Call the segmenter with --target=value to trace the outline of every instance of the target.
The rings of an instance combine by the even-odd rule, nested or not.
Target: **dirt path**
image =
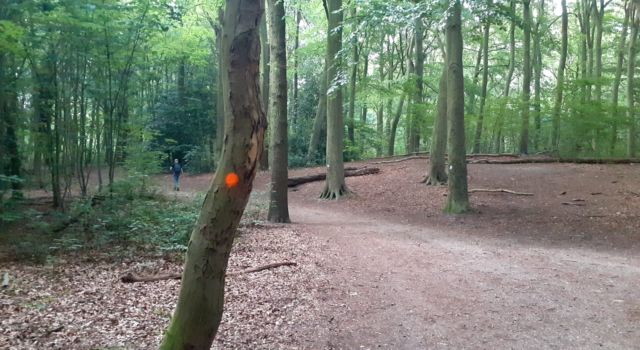
[[[300,339],[306,349],[640,349],[640,211],[638,166],[609,166],[555,165],[527,166],[470,166],[471,185],[480,188],[508,188],[535,193],[534,198],[484,194],[471,198],[477,213],[461,216],[445,216],[441,211],[445,188],[424,186],[412,180],[421,178],[425,164],[419,161],[384,166],[380,175],[350,178],[347,185],[357,194],[343,200],[329,202],[315,200],[323,183],[310,183],[290,192],[290,213],[296,229],[321,242],[321,250],[306,252],[334,282],[323,291],[323,312],[315,328],[301,327]],[[201,190],[207,187],[209,176],[192,177],[188,187]],[[267,173],[260,173],[256,180],[256,190],[266,193]],[[322,169],[293,170],[295,175],[317,172]],[[567,206],[562,202],[582,200],[583,206]]]
[[[291,203],[291,215],[300,226],[326,242],[317,257],[334,278],[335,285],[328,290],[326,316],[330,325],[324,339],[317,339],[311,347],[347,349],[446,349],[637,349],[640,345],[640,259],[582,249],[556,249],[507,244],[496,240],[482,241],[466,239],[422,227],[393,222],[378,217],[352,216],[320,206],[302,206]]]

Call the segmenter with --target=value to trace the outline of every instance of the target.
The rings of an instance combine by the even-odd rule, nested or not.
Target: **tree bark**
[[[552,121],[552,131],[551,148],[554,153],[559,153],[560,120],[560,116],[563,99],[564,84],[565,70],[567,57],[568,43],[568,17],[566,0],[561,1],[562,10],[561,49],[561,54],[558,69],[555,100]]]
[[[215,336],[222,316],[224,296],[225,272],[236,229],[249,197],[259,158],[262,151],[266,120],[260,104],[258,83],[260,47],[258,25],[263,12],[262,0],[227,0],[223,32],[222,48],[223,92],[229,108],[225,110],[226,127],[222,159],[203,204],[198,222],[193,230],[188,248],[178,304],[160,348],[165,349],[209,349]],[[229,177],[233,178],[234,173],[238,181],[224,181]]]
[[[523,19],[524,37],[523,48],[524,52],[523,67],[523,84],[521,122],[520,143],[519,152],[522,154],[528,154],[529,134],[530,94],[531,72],[530,43],[531,45],[531,23],[530,0],[523,0]]]
[[[343,154],[344,123],[343,116],[343,98],[339,80],[342,65],[339,53],[342,48],[342,33],[343,15],[342,0],[324,0],[328,21],[327,44],[327,82],[329,86],[327,100],[327,143],[326,147],[327,165],[327,181],[320,197],[326,199],[337,199],[349,192],[345,184]]]
[[[287,188],[288,168],[288,137],[287,114],[287,76],[285,16],[284,2],[280,0],[268,0],[269,29],[271,64],[270,76],[269,105],[271,126],[270,131],[271,182],[270,189],[270,198],[268,214],[268,221],[273,222],[286,223],[290,222],[288,208],[288,192]]]
[[[446,30],[446,46],[448,71],[447,76],[447,112],[449,123],[448,152],[449,158],[449,176],[448,187],[449,191],[445,211],[449,213],[463,213],[469,210],[465,140],[464,111],[464,83],[462,54],[463,56],[463,41],[461,29],[461,7],[460,0],[456,0],[447,13]]]

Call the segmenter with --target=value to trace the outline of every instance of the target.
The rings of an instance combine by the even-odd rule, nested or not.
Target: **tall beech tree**
[[[448,140],[449,174],[448,187],[449,191],[445,211],[449,213],[464,213],[470,209],[468,195],[465,138],[464,113],[464,82],[462,53],[463,55],[463,45],[460,0],[454,0],[447,13],[446,26],[447,79],[447,113],[449,125]]]
[[[271,127],[269,141],[270,141],[271,173],[270,198],[268,216],[269,221],[285,223],[290,221],[288,209],[288,189],[287,185],[288,175],[288,137],[287,114],[287,67],[285,33],[285,9],[283,0],[268,0],[269,29],[270,63],[270,72],[269,105]]]
[[[327,167],[327,176],[325,186],[320,197],[326,199],[336,199],[346,194],[348,190],[345,183],[343,154],[344,134],[343,105],[343,98],[340,78],[342,67],[342,61],[339,55],[342,48],[342,37],[343,13],[342,0],[324,0],[325,11],[328,21],[326,61],[328,90],[327,95],[327,140],[326,145]]]
[[[204,201],[198,221],[193,230],[188,247],[178,303],[160,349],[209,349],[216,334],[223,313],[225,276],[229,256],[237,227],[248,200],[262,150],[266,121],[259,96],[259,65],[260,57],[259,24],[263,11],[263,2],[259,0],[227,0],[224,18],[222,48],[223,91],[225,99],[225,120],[227,124],[221,162]]]

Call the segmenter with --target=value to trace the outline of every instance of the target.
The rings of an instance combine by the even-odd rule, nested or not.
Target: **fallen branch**
[[[125,283],[148,282],[153,282],[163,280],[180,280],[183,274],[173,273],[163,274],[147,276],[143,276],[134,274],[130,272],[120,277],[121,282]],[[279,263],[274,263],[235,272],[230,272],[226,273],[226,276],[235,276],[245,274],[252,273],[275,268],[283,266],[297,266],[297,262],[277,262]]]
[[[505,189],[471,189],[467,192],[472,193],[482,192],[499,193],[507,193],[515,195],[526,196],[533,196],[533,193],[519,192],[514,191]]]
[[[402,162],[417,159],[428,159],[431,157],[427,156],[410,156],[408,157],[390,160],[373,162],[372,162],[368,164],[385,164]]]
[[[288,179],[288,187],[290,188],[298,186],[307,183],[311,182],[320,181],[326,179],[326,173],[321,173],[323,174],[307,175],[309,176],[292,177]],[[345,169],[345,177],[360,176],[368,175],[372,174],[376,174],[380,172],[380,168],[362,168],[358,169],[350,170]]]
[[[395,158],[397,159],[384,160],[369,162],[369,164],[385,164],[402,162],[417,159],[430,159],[430,154],[427,152],[419,152],[400,156],[386,157],[370,159],[370,160],[381,159]],[[467,157],[469,159],[480,157],[491,158],[517,158],[520,156],[516,154],[506,153],[504,154],[468,154]],[[468,162],[472,163],[475,161],[470,161]],[[447,158],[447,155],[444,156]]]

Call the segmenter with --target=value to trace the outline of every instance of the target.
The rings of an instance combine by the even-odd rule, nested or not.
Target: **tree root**
[[[121,282],[126,283],[147,282],[151,282],[163,280],[179,280],[182,278],[182,274],[174,273],[163,274],[147,276],[143,276],[134,274],[130,272],[120,277]],[[235,276],[245,274],[252,273],[275,268],[283,266],[297,266],[297,262],[278,262],[248,269],[240,271],[226,273],[226,276]]]
[[[338,190],[334,191],[329,189],[327,185],[320,196],[320,199],[331,200],[336,200],[350,193],[346,186],[341,186]]]
[[[419,182],[423,183],[428,186],[437,186],[446,185],[448,181],[448,179],[446,175],[438,176],[434,176],[427,175]]]

